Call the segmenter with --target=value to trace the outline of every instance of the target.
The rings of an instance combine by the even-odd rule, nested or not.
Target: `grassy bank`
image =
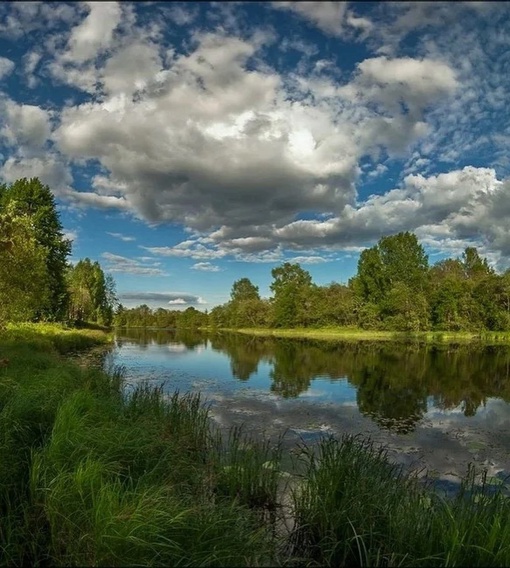
[[[176,565],[229,566],[271,564],[272,544],[260,522],[260,508],[274,510],[277,473],[261,464],[277,460],[270,447],[249,443],[234,435],[225,443],[209,429],[207,413],[198,396],[174,396],[168,400],[160,392],[141,387],[127,398],[122,395],[119,375],[108,376],[97,369],[85,369],[65,361],[61,354],[101,341],[97,332],[59,330],[53,326],[22,326],[7,330],[0,335],[0,456],[0,564],[5,565]]]
[[[99,345],[106,345],[112,341],[113,336],[106,332],[106,328],[100,329],[82,329],[70,328],[59,324],[45,323],[24,323],[20,324],[7,324],[6,329],[0,332],[0,350],[11,350],[16,344],[19,348],[23,345],[32,346],[39,350],[45,349],[49,352],[62,354],[85,349]],[[0,358],[3,352],[0,351]]]
[[[227,329],[223,331],[234,331],[240,333],[259,336],[304,339],[317,339],[343,341],[413,341],[427,343],[453,343],[482,342],[488,344],[501,344],[510,343],[510,332],[496,332],[488,331],[476,332],[427,331],[419,332],[401,332],[370,330],[365,330],[358,328],[323,328],[315,329],[305,328],[285,329],[263,328],[242,328],[240,329]]]
[[[296,461],[289,474],[283,471],[280,447],[263,440],[252,440],[237,428],[222,436],[209,422],[207,409],[197,395],[165,395],[162,390],[141,386],[127,397],[122,392],[120,374],[109,376],[96,369],[81,368],[66,361],[61,355],[77,348],[76,332],[30,326],[8,330],[0,335],[0,459],[0,565],[70,566],[126,565],[217,566],[341,566],[345,565],[408,566],[510,565],[510,507],[503,493],[486,479],[480,488],[475,487],[473,475],[467,479],[458,498],[448,502],[390,463],[384,451],[359,438],[325,439],[315,448],[304,446],[296,449]],[[95,336],[80,331],[81,341],[90,343]]]

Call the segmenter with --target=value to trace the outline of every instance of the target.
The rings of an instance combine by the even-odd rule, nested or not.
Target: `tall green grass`
[[[402,468],[390,463],[385,450],[377,447],[370,441],[346,435],[342,440],[324,439],[314,451],[306,447],[302,448],[301,459],[305,462],[301,482],[293,492],[295,524],[290,540],[291,554],[305,560],[313,565],[330,566],[505,566],[510,563],[510,503],[501,490],[491,487],[484,476],[479,484],[473,469],[466,477],[457,496],[453,499],[448,499],[420,484],[414,476],[403,472]]]
[[[0,344],[0,352],[9,358],[9,364],[0,370],[0,565],[141,565],[212,566],[270,565],[274,556],[267,529],[248,505],[223,490],[223,481],[214,462],[220,455],[223,442],[210,430],[207,411],[198,395],[165,395],[162,389],[151,389],[143,385],[128,395],[123,395],[118,374],[109,376],[96,369],[82,369],[59,358],[56,352],[68,350],[49,333],[42,338],[20,329],[9,331]]]

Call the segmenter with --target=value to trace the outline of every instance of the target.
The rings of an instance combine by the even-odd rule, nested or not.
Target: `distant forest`
[[[412,232],[402,232],[395,235],[381,238],[376,245],[363,251],[360,256],[356,274],[346,285],[334,282],[323,287],[313,283],[311,275],[298,264],[286,263],[272,270],[271,297],[267,300],[260,297],[258,288],[246,277],[234,282],[228,302],[205,313],[190,307],[183,311],[150,308],[144,305],[131,309],[119,305],[114,317],[114,325],[128,327],[148,326],[162,328],[187,327],[240,328],[250,327],[273,328],[315,328],[335,326],[357,327],[370,330],[409,331],[442,330],[447,331],[510,331],[510,269],[502,274],[496,273],[474,247],[467,247],[460,258],[447,258],[430,266],[423,247]]]

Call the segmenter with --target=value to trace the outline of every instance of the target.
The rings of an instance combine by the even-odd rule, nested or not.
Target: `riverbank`
[[[388,460],[385,451],[360,438],[326,439],[313,448],[303,445],[283,457],[280,445],[250,438],[237,429],[221,436],[213,426],[199,395],[164,395],[162,389],[137,388],[129,397],[123,394],[121,374],[108,375],[97,369],[79,367],[62,356],[82,342],[91,344],[93,337],[89,332],[30,326],[20,329],[12,328],[0,334],[0,356],[5,363],[0,368],[0,565],[89,565],[270,566],[274,565],[337,566],[356,564],[419,566],[510,565],[510,506],[500,487],[487,480],[476,490],[474,475],[464,483],[464,494],[451,502],[426,489]]]
[[[475,332],[430,331],[416,332],[400,332],[376,330],[365,330],[358,328],[321,328],[317,329],[303,328],[286,329],[264,328],[223,328],[222,331],[226,331],[265,337],[330,340],[337,341],[387,341],[433,343],[459,343],[482,342],[486,344],[503,344],[510,343],[510,332],[495,332],[491,331]]]
[[[5,330],[0,330],[0,357],[3,349],[13,349],[16,344],[33,346],[37,350],[45,348],[50,352],[56,352],[62,355],[71,352],[85,349],[96,346],[105,345],[113,341],[113,334],[105,328],[101,329],[78,328],[71,328],[60,324],[46,323],[26,323],[14,324],[8,323]]]

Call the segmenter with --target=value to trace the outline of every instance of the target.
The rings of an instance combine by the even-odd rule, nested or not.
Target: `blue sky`
[[[355,273],[359,252],[385,235],[408,230],[416,233],[433,263],[445,256],[458,256],[466,246],[476,246],[499,271],[510,267],[510,118],[508,107],[510,80],[510,4],[481,2],[352,2],[48,3],[0,3],[0,176],[5,183],[36,175],[54,191],[67,235],[73,239],[73,261],[88,256],[114,276],[122,304],[209,309],[228,300],[233,281],[246,276],[268,297],[272,268],[286,261],[301,263],[317,283],[345,282]]]

